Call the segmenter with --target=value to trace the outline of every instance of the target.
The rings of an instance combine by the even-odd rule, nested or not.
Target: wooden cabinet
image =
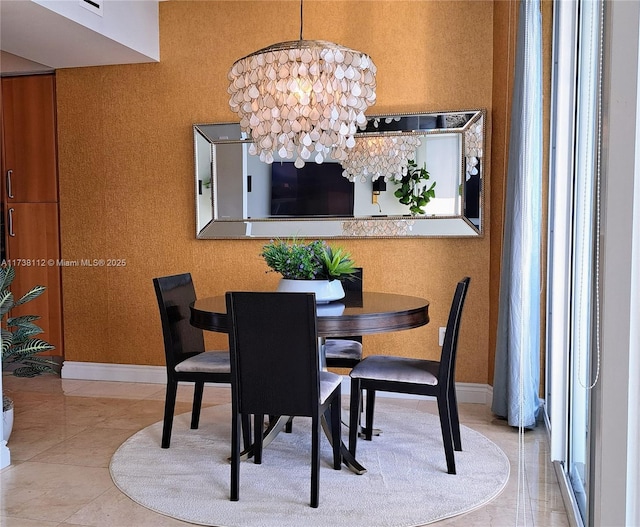
[[[5,178],[5,190],[7,202],[58,202],[55,105],[55,88],[53,75],[14,77],[2,78],[2,102]]]
[[[44,294],[24,305],[16,308],[12,311],[12,316],[28,314],[36,314],[42,317],[37,323],[45,332],[40,336],[57,347],[53,354],[61,354],[62,348],[61,283],[59,253],[58,207],[56,203],[17,203],[7,205],[7,262],[16,268],[16,276],[11,288],[14,295],[19,297],[36,285],[45,285],[47,288]]]
[[[55,93],[55,76],[52,74],[2,78],[2,219],[3,235],[2,260],[16,268],[16,276],[11,288],[15,296],[21,296],[37,284],[47,288],[44,294],[24,306],[20,306],[12,311],[12,316],[23,314],[35,314],[41,317],[37,324],[45,331],[39,336],[52,344],[57,348],[47,354],[63,356],[63,349],[58,194]]]

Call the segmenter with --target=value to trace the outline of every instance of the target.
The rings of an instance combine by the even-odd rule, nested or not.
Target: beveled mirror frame
[[[195,176],[196,237],[200,239],[229,239],[291,237],[314,238],[405,238],[428,237],[478,237],[483,235],[484,217],[484,176],[486,159],[484,155],[486,113],[483,109],[412,114],[391,114],[369,116],[367,129],[358,132],[356,137],[386,135],[415,135],[427,137],[445,134],[457,136],[460,147],[456,160],[447,160],[458,163],[458,213],[433,214],[416,216],[375,214],[349,217],[272,217],[248,218],[236,212],[247,210],[247,188],[246,165],[248,140],[237,123],[193,124]],[[238,148],[237,155],[243,158],[242,167],[226,165],[226,170],[242,170],[242,177],[219,178],[216,174],[224,172],[221,165],[223,156],[217,152],[222,149]],[[465,196],[471,187],[468,182],[474,170],[477,177],[477,218],[468,218],[463,211],[468,210]],[[355,182],[355,185],[372,185],[370,180],[366,183]]]

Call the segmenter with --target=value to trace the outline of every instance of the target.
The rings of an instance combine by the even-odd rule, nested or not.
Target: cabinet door
[[[56,138],[55,89],[54,75],[38,75],[31,76],[2,78],[2,120],[4,145],[3,168],[5,195],[8,202],[58,202]]]
[[[18,299],[36,285],[44,285],[47,289],[41,296],[13,310],[11,316],[30,314],[42,316],[37,323],[45,332],[39,336],[57,347],[48,354],[62,356],[61,288],[58,213],[57,204],[49,203],[17,203],[8,205],[6,223],[8,233],[7,256],[8,263],[15,267],[16,275],[10,290]]]

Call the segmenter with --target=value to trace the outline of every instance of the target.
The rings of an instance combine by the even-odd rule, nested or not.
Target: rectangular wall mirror
[[[371,154],[376,147],[382,158],[366,171],[362,160],[350,165],[327,160],[321,164],[310,161],[301,169],[296,169],[291,162],[276,159],[272,164],[262,163],[258,157],[248,154],[250,142],[236,123],[197,124],[193,126],[194,140],[196,211],[196,236],[201,239],[298,237],[317,238],[380,237],[471,237],[483,235],[483,191],[485,114],[483,110],[370,116],[365,129],[358,131],[356,140],[359,150]],[[388,162],[397,170],[400,157],[406,172],[407,159],[414,165],[413,170],[427,169],[429,179],[420,183],[418,191],[433,188],[434,194],[427,203],[412,210],[394,194],[403,186],[391,178],[387,182],[381,177],[372,182],[371,174],[389,176]],[[407,150],[405,156],[386,156],[380,145],[390,142]]]

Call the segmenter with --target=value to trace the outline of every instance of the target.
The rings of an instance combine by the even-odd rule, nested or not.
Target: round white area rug
[[[294,418],[292,434],[281,433],[264,451],[262,465],[255,465],[252,460],[240,462],[240,501],[229,502],[230,404],[203,409],[198,430],[189,430],[190,414],[175,416],[170,449],[160,449],[162,421],[150,426],[135,434],[119,447],[110,463],[111,478],[119,489],[137,503],[159,513],[195,524],[220,527],[415,527],[467,512],[487,503],[501,492],[509,477],[509,461],[500,448],[481,434],[467,427],[461,426],[463,452],[456,452],[456,475],[447,474],[439,422],[436,415],[393,405],[379,398],[376,405],[375,426],[384,431],[372,441],[358,440],[357,459],[368,471],[362,475],[356,475],[343,466],[341,471],[333,471],[331,449],[324,435],[322,442],[320,478],[320,506],[316,509],[309,508],[310,490],[310,418]],[[342,432],[346,442],[346,426]]]

